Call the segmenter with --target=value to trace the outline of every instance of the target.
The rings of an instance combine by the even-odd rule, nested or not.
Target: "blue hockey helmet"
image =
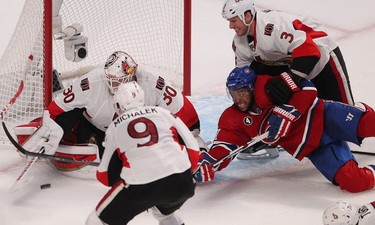
[[[252,93],[254,89],[254,83],[256,80],[256,76],[255,71],[248,66],[246,66],[239,68],[237,67],[232,70],[229,75],[227,79],[226,86],[229,91],[236,90],[242,88],[246,88]]]

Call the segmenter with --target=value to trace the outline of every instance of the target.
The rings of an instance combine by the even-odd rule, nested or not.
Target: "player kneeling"
[[[136,82],[130,82],[119,86],[113,98],[118,116],[110,125],[106,131],[105,150],[97,172],[97,179],[105,185],[111,188],[87,219],[86,224],[91,225],[116,224],[126,224],[139,214],[151,208],[154,217],[158,220],[160,225],[182,225],[183,221],[175,213],[186,201],[194,195],[195,185],[192,172],[198,168],[199,147],[193,135],[182,121],[163,108],[152,106],[144,106],[144,92]]]

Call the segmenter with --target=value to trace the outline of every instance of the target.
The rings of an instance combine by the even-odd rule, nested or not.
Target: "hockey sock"
[[[375,112],[367,112],[363,114],[359,122],[359,124],[357,130],[357,136],[364,138],[367,137],[375,137]]]
[[[374,188],[375,181],[374,172],[374,168],[370,167],[359,168],[357,164],[354,160],[350,160],[338,170],[335,177],[335,182],[339,185],[342,190],[345,190],[350,192],[355,193],[367,190]]]

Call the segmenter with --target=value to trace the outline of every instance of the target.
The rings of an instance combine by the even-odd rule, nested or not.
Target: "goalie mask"
[[[326,225],[357,225],[359,220],[358,208],[355,206],[346,201],[341,201],[333,204],[326,209],[323,215],[323,224]]]
[[[121,84],[118,86],[118,90],[116,92],[113,97],[117,114],[121,115],[123,113],[127,110],[131,109],[132,108],[143,106],[145,105],[144,95],[144,91],[142,89],[135,81],[131,81],[130,83]]]
[[[129,82],[133,80],[135,75],[136,71],[138,65],[131,56],[126,53],[122,51],[116,51],[108,58],[105,64],[104,68],[106,83],[109,88],[111,93],[114,94],[117,90],[119,84]]]

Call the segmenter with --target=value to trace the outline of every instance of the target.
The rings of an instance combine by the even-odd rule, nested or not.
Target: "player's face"
[[[242,112],[246,112],[248,109],[252,100],[252,96],[250,92],[247,88],[243,88],[239,89],[230,91],[229,92],[236,107]]]
[[[228,19],[229,23],[229,28],[234,30],[238,36],[242,36],[247,34],[248,29],[246,25],[243,22],[238,16]]]

